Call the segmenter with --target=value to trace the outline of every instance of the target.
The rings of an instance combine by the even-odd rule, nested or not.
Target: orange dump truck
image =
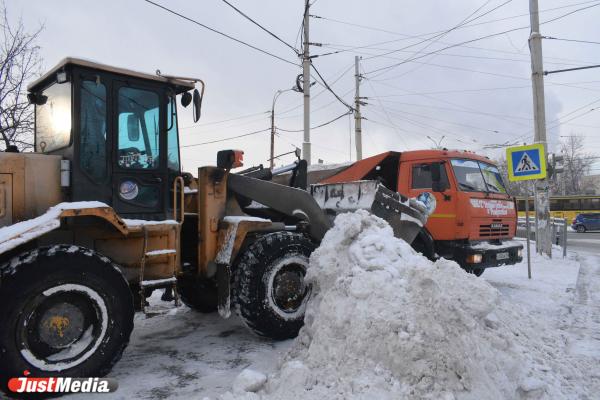
[[[428,221],[412,244],[415,249],[431,259],[442,257],[454,260],[466,270],[480,276],[485,268],[518,263],[522,260],[522,244],[512,240],[516,233],[517,221],[517,212],[514,199],[507,192],[498,169],[488,158],[469,152],[442,149],[383,153],[328,172],[321,170],[309,175],[309,183],[340,183],[361,180],[377,180],[388,188],[410,198],[424,196],[434,197],[433,208]]]

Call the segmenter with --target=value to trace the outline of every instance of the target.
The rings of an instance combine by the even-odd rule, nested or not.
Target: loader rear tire
[[[234,269],[233,300],[237,312],[247,326],[258,335],[280,340],[296,337],[304,322],[304,315],[311,288],[305,284],[304,279],[309,263],[309,257],[316,247],[305,235],[289,232],[277,232],[262,236],[249,246],[239,259]]]
[[[71,245],[55,245],[34,250],[21,254],[0,267],[0,385],[6,385],[8,377],[21,377],[24,371],[30,371],[32,377],[100,377],[106,375],[120,358],[128,342],[133,326],[134,309],[132,296],[127,282],[118,267],[107,258],[89,249]]]

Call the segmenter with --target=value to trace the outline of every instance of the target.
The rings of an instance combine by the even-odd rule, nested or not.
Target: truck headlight
[[[522,249],[518,249],[518,253],[517,254],[519,258],[522,258],[523,254],[523,249],[521,248]]]
[[[470,264],[477,264],[482,262],[482,254],[470,254],[472,255],[468,255],[466,261]]]

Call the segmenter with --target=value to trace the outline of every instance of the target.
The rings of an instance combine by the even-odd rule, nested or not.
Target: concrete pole
[[[534,114],[534,127],[535,131],[534,140],[535,143],[543,143],[545,150],[543,156],[547,161],[547,147],[545,115],[544,79],[543,68],[542,39],[539,27],[539,21],[538,0],[529,0],[530,12],[531,32],[529,40],[529,44],[531,56],[532,79]],[[538,253],[544,253],[551,257],[552,244],[550,220],[549,197],[549,184],[547,179],[536,181],[535,200],[536,223],[537,227],[536,238],[536,245]]]
[[[355,109],[354,113],[355,121],[355,134],[356,156],[356,160],[362,160],[362,138],[361,119],[360,104],[361,106],[360,95],[360,82],[359,61],[359,57],[355,55]]]
[[[309,0],[306,0],[304,19],[304,27],[303,60],[302,64],[303,68],[303,83],[304,105],[304,138],[302,148],[303,157],[309,166],[311,163],[311,153],[310,130],[310,77],[309,26]]]

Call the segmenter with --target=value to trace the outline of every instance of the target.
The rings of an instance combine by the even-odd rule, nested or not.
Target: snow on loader
[[[216,311],[228,318],[232,304],[247,326],[257,334],[276,339],[295,337],[303,322],[304,310],[311,289],[303,283],[309,257],[331,225],[330,213],[361,208],[378,209],[377,213],[411,214],[397,221],[424,223],[422,212],[380,190],[377,184],[361,182],[315,188],[313,194],[303,189],[301,163],[295,165],[292,182],[287,185],[266,181],[249,173],[232,174],[229,170],[241,166],[243,152],[228,150],[217,153],[217,165],[198,168],[197,177],[181,172],[176,99],[183,107],[192,106],[195,121],[199,120],[204,83],[199,79],[146,74],[68,57],[28,87],[30,102],[35,105],[35,153],[0,152],[0,356],[0,386],[6,390],[6,380],[29,370],[32,376],[88,377],[105,375],[120,358],[132,330],[135,309],[145,310],[145,298],[156,288],[172,289],[174,302],[180,301],[201,312]],[[397,226],[398,234],[411,241],[418,229]],[[336,206],[330,201],[337,196],[345,199]]]

